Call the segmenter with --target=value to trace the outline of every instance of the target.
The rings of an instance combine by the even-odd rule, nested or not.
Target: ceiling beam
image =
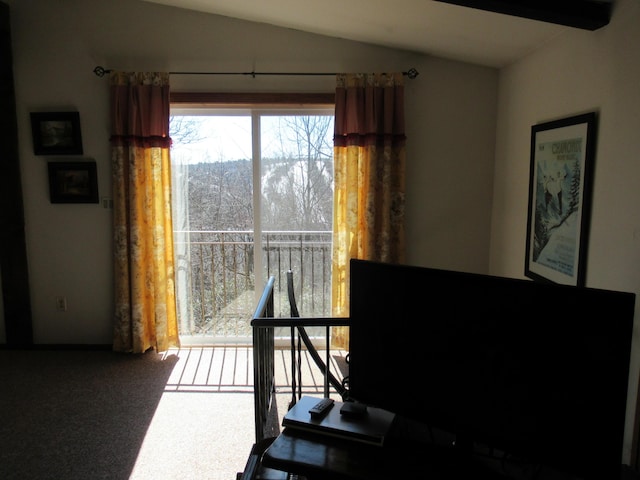
[[[610,20],[612,1],[586,0],[435,0],[435,1],[515,16],[588,30],[596,30],[608,24]]]

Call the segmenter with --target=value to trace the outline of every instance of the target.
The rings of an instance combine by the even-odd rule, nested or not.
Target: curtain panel
[[[169,73],[112,72],[110,76],[111,111],[111,139],[113,195],[115,310],[113,350],[123,352],[142,353],[152,348],[162,352],[179,344],[176,310],[171,206],[169,114]]]
[[[351,258],[397,263],[404,262],[405,242],[404,222],[405,208],[405,160],[404,81],[402,73],[376,74],[338,74],[336,80],[334,150],[334,223],[332,266],[332,312],[334,316],[348,316],[349,262]],[[333,333],[333,345],[343,348],[348,348],[348,327],[336,327]]]

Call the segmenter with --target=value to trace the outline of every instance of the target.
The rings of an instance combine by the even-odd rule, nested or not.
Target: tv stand
[[[350,440],[345,440],[286,427],[282,432],[265,451],[262,457],[262,466],[303,476],[311,480],[387,480],[391,478],[416,478],[416,473],[420,474],[419,478],[428,478],[434,480],[510,480],[509,477],[473,459],[452,447],[440,447],[419,442],[409,442],[397,435],[397,431],[391,433],[384,446],[376,446]]]
[[[267,478],[278,478],[273,474],[278,471],[302,476],[309,480],[387,480],[391,478],[428,478],[432,480],[519,480],[531,478],[530,473],[506,472],[502,469],[498,460],[491,462],[481,461],[466,446],[463,450],[451,444],[444,446],[424,441],[416,440],[415,433],[420,434],[420,427],[410,426],[408,431],[402,421],[395,425],[383,447],[311,433],[296,429],[287,428],[273,441],[262,455],[260,465],[262,469],[268,469],[273,473]],[[621,465],[620,480],[640,480],[640,476],[626,465]],[[559,478],[556,474],[542,472],[538,479]]]

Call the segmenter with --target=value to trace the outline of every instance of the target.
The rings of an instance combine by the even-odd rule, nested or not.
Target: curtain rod
[[[192,72],[183,71],[179,72],[169,72],[169,74],[176,75],[249,75],[255,78],[256,76],[261,75],[284,76],[334,76],[338,73],[306,72],[254,72],[256,71],[248,72]],[[101,66],[96,66],[93,71],[97,76],[102,77],[106,74],[111,73],[112,69],[106,69]],[[401,73],[411,79],[414,79],[420,74],[415,68],[411,68],[407,71]]]

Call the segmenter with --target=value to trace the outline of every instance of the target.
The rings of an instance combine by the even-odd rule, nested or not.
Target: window
[[[286,270],[293,269],[298,307],[304,316],[330,316],[332,218],[333,214],[333,104],[290,106],[272,104],[268,106],[258,104],[236,107],[209,105],[195,108],[173,103],[171,112],[172,162],[172,205],[175,237],[176,281],[180,335],[183,343],[246,343],[251,341],[250,319],[268,275],[275,275],[277,285],[276,316],[290,316],[286,287]]]

